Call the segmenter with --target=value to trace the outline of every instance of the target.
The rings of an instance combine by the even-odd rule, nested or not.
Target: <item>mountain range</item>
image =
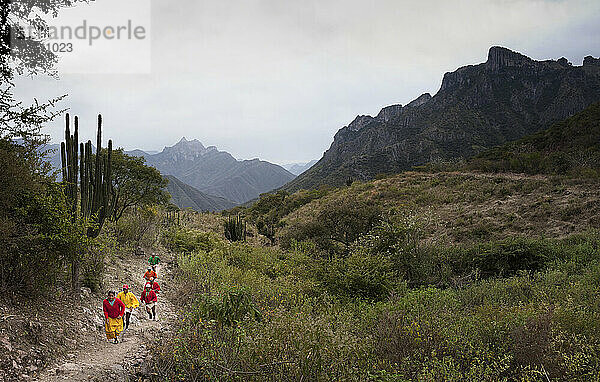
[[[218,211],[229,208],[256,198],[262,193],[278,188],[293,179],[294,175],[278,165],[256,159],[239,161],[226,152],[220,151],[214,146],[205,147],[200,141],[183,138],[172,147],[166,147],[160,152],[150,152],[137,149],[125,152],[126,154],[145,158],[147,164],[156,168],[170,181],[167,189],[172,197],[172,202],[182,208],[191,208],[198,211]],[[49,151],[47,159],[56,170],[61,169],[60,144],[47,144],[42,148]]]
[[[313,188],[323,184],[341,185],[349,178],[364,180],[373,179],[378,173],[396,173],[430,162],[461,157],[471,157],[487,149],[539,131],[584,109],[591,104],[600,100],[600,59],[589,56],[584,59],[582,66],[574,66],[565,59],[537,61],[503,47],[491,47],[488,53],[487,62],[466,66],[444,75],[440,89],[434,96],[425,93],[406,105],[393,105],[383,108],[377,116],[360,115],[336,133],[330,147],[316,164],[283,187],[289,191]]]
[[[491,149],[483,152],[472,158],[466,164],[466,169],[488,172],[504,172],[538,174],[564,174],[596,178],[600,177],[600,102],[591,105],[586,109],[563,121],[554,124],[550,128]]]
[[[195,188],[202,193],[223,198],[238,204],[243,203],[258,197],[262,193],[277,189],[293,179],[294,175],[281,166],[257,159],[247,160],[237,160],[231,154],[219,150],[213,146],[205,147],[199,140],[188,140],[184,137],[175,146],[165,147],[160,153],[150,154],[140,150],[128,151],[129,155],[144,156],[147,164],[156,168],[164,175],[172,175],[182,182]]]
[[[236,203],[221,197],[210,195],[202,192],[171,175],[166,175],[165,178],[169,181],[168,183],[167,190],[171,196],[171,202],[179,207],[183,209],[187,208],[191,208],[194,210],[203,212],[206,211],[220,211],[232,208],[236,205]]]
[[[304,162],[290,163],[282,165],[282,167],[283,167],[291,173],[297,176],[301,174],[317,163],[317,160],[312,160],[308,162]]]

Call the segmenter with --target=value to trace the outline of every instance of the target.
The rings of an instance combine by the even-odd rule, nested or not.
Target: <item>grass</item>
[[[178,255],[178,303],[183,307],[175,335],[165,339],[155,351],[155,371],[162,380],[251,380],[492,381],[600,381],[600,305],[596,302],[600,287],[600,230],[597,181],[556,176],[443,172],[433,174],[412,172],[383,177],[370,183],[354,182],[351,186],[294,194],[279,193],[264,197],[252,208],[235,210],[251,222],[268,222],[276,233],[274,242],[266,239],[254,225],[247,225],[252,234],[247,242],[231,243],[223,238],[223,215],[200,215],[164,236],[164,244]]]
[[[171,370],[171,374],[161,376],[175,379],[236,380],[366,380],[388,381],[475,380],[487,381],[542,380],[546,374],[553,380],[598,380],[600,373],[600,306],[596,301],[600,286],[600,255],[598,233],[589,233],[558,240],[543,239],[527,242],[481,244],[481,248],[449,247],[443,258],[459,259],[478,268],[478,256],[500,259],[502,254],[533,248],[532,255],[541,258],[539,265],[502,274],[465,274],[462,284],[446,285],[433,282],[410,288],[404,280],[398,280],[388,294],[379,299],[333,293],[322,276],[333,263],[299,251],[286,251],[238,243],[233,244],[211,236],[211,248],[179,255],[181,298],[185,313],[174,337],[166,341],[156,354],[156,371]],[[245,301],[242,311],[226,307],[231,300]]]
[[[431,174],[409,172],[367,183],[355,182],[351,187],[338,189],[291,212],[283,220],[286,227],[280,231],[279,238],[315,217],[321,209],[345,197],[358,201],[363,200],[378,206],[385,211],[390,211],[410,208],[421,214],[430,216],[431,222],[428,239],[453,243],[500,239],[514,235],[559,237],[582,231],[589,227],[600,228],[597,216],[600,212],[600,206],[596,201],[600,199],[600,189],[595,181],[554,177],[507,174],[444,173]]]

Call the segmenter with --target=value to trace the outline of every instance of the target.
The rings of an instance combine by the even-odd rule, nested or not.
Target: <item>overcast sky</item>
[[[239,159],[259,158],[279,163],[319,159],[331,143],[335,132],[352,121],[357,114],[375,114],[384,106],[397,103],[405,104],[425,92],[437,93],[444,73],[464,65],[485,62],[489,46],[502,45],[537,59],[565,57],[578,66],[586,55],[600,56],[600,0],[473,0],[469,1],[335,0],[201,0],[153,1],[138,13],[139,22],[151,17],[147,54],[144,47],[118,52],[118,44],[98,44],[97,53],[109,63],[128,52],[148,65],[139,65],[141,74],[72,74],[67,67],[58,80],[39,77],[17,80],[18,95],[26,101],[35,98],[42,100],[65,94],[70,95],[62,105],[81,117],[84,136],[92,137],[96,113],[102,112],[105,122],[105,134],[126,149],[159,150],[178,141],[183,136],[226,150]],[[56,142],[62,138],[62,123],[57,121],[47,130]],[[130,10],[115,9],[106,17],[107,23],[119,14],[136,21]],[[94,15],[94,5],[78,5],[75,14]]]

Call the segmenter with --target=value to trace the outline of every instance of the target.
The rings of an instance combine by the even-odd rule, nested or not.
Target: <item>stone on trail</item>
[[[67,362],[59,367],[57,370],[57,373],[63,373],[78,372],[82,371],[82,367],[76,364],[71,362]]]

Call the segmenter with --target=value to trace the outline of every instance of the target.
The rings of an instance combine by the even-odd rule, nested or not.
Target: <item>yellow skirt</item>
[[[105,324],[105,330],[107,339],[111,340],[112,339],[116,338],[123,330],[123,322],[122,318],[110,318],[109,316],[108,320],[108,324]]]

